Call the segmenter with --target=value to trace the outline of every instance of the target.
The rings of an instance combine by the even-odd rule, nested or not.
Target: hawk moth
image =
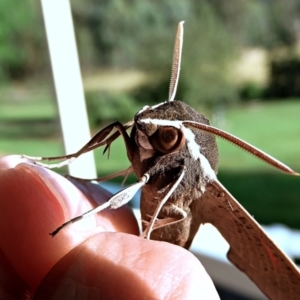
[[[51,158],[39,157],[32,158],[37,164],[48,167],[59,167],[70,163],[80,155],[101,146],[105,146],[104,153],[108,150],[113,141],[121,135],[124,140],[131,165],[129,169],[110,175],[109,178],[134,172],[138,179],[136,183],[114,195],[104,204],[63,224],[50,234],[53,236],[66,226],[106,208],[117,208],[128,202],[138,190],[142,188],[141,211],[143,226],[143,237],[172,243],[188,249],[201,224],[210,223],[217,228],[230,245],[228,256],[229,260],[249,276],[270,299],[296,299],[300,293],[300,273],[296,266],[270,239],[259,225],[217,179],[218,153],[215,135],[226,139],[275,167],[289,174],[299,175],[291,169],[262,151],[230,134],[211,126],[208,119],[183,102],[174,100],[178,83],[183,39],[183,22],[179,22],[177,31],[173,59],[169,96],[168,100],[156,105],[143,107],[135,116],[133,120],[123,125],[119,122],[112,123],[100,131],[84,146],[77,152],[69,155]],[[62,159],[61,163],[49,165],[38,162],[42,160],[55,160]],[[131,128],[131,134],[126,133]]]

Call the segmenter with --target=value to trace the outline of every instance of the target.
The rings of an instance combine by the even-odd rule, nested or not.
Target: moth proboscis
[[[77,152],[69,155],[49,158],[43,157],[26,157],[34,160],[38,164],[49,168],[58,167],[68,164],[82,154],[105,145],[104,153],[120,135],[124,140],[131,166],[127,169],[108,176],[110,178],[134,172],[138,179],[136,183],[124,189],[110,198],[107,202],[63,224],[50,234],[53,236],[66,226],[107,208],[117,208],[128,202],[138,190],[142,189],[141,210],[143,229],[142,237],[173,243],[188,249],[201,224],[210,223],[217,228],[230,245],[228,256],[229,260],[249,276],[270,299],[298,299],[300,292],[300,274],[298,269],[290,259],[276,246],[259,225],[217,179],[218,153],[215,136],[223,138],[229,141],[284,172],[294,175],[300,175],[290,168],[257,148],[234,136],[210,125],[208,119],[183,102],[174,100],[178,83],[183,39],[183,22],[179,22],[174,51],[170,88],[168,100],[156,105],[143,107],[135,116],[133,120],[123,125],[119,122],[114,122],[98,132],[90,141]],[[57,164],[42,164],[40,160],[63,160]],[[131,129],[130,135],[126,132]]]

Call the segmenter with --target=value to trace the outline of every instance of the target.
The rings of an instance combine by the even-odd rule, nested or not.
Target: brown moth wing
[[[196,218],[194,229],[191,228],[190,238],[187,244],[191,243],[197,229],[197,223],[210,223],[216,227],[230,245],[230,249],[227,255],[230,261],[243,272],[271,299],[299,299],[300,295],[300,272],[287,256],[277,247],[253,218],[223,186],[218,180],[207,184],[205,192],[200,199],[193,202],[191,206],[193,213],[193,218]]]

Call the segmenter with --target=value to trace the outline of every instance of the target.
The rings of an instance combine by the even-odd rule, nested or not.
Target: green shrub
[[[90,125],[94,128],[98,127],[103,124],[108,123],[115,121],[126,122],[131,120],[136,112],[141,108],[136,102],[133,98],[128,95],[124,94],[117,94],[107,93],[102,91],[100,92],[87,92],[85,94],[88,113],[89,115]]]

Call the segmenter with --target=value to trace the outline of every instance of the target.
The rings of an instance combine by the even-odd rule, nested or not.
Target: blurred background
[[[184,101],[209,118],[212,124],[241,138],[265,151],[300,172],[300,0],[184,0],[154,0],[150,1],[128,0],[70,0],[78,49],[86,102],[92,134],[114,121],[128,122],[143,105],[157,104],[167,99],[175,32],[179,21],[185,20],[182,64],[180,80],[176,99]],[[21,1],[17,6],[12,0],[1,0],[0,5],[0,157],[9,154],[25,154],[33,156],[56,156],[65,154],[45,29],[40,0]],[[298,239],[292,230],[287,233],[284,226],[300,230],[300,178],[284,175],[223,140],[218,140],[220,158],[219,179],[257,221],[265,225],[283,224],[280,238],[285,244],[297,246]],[[252,298],[245,297],[245,285],[241,285],[242,275],[230,273],[228,264],[219,259],[211,259],[210,255],[200,258],[215,281],[222,299],[264,299],[251,293]],[[104,176],[129,167],[123,140],[119,139],[112,145],[109,159],[102,155],[102,148],[95,151],[98,177]],[[218,249],[221,245],[213,246],[217,238],[209,232],[206,244]],[[299,251],[295,251],[294,261],[300,265]],[[72,119],[72,99],[65,99],[69,104]],[[134,182],[137,178],[130,176],[126,183]],[[63,174],[67,172],[67,168],[56,170]],[[115,182],[119,184],[123,178],[116,178]],[[222,281],[231,280],[231,285]]]
[[[179,21],[185,20],[185,31],[181,75],[176,99],[184,101],[211,119],[213,125],[238,136],[276,157],[299,172],[300,168],[300,2],[296,0],[209,0],[162,0],[158,1],[86,0],[71,0],[72,11],[91,129],[93,133],[115,120],[123,122],[131,120],[136,112],[145,105],[157,104],[167,99],[175,32]],[[0,156],[14,153],[38,156],[52,156],[64,154],[63,146],[49,55],[40,1],[36,0],[21,1],[18,5],[9,0],[1,0],[0,5]],[[219,140],[220,164],[219,179],[259,222],[265,224],[282,223],[294,228],[300,228],[300,189],[299,178],[294,178],[280,173],[226,142]],[[112,146],[110,159],[102,155],[102,149],[95,151],[98,175],[102,176],[125,168],[129,165],[121,138]],[[70,99],[70,116],[72,113],[72,99]],[[132,176],[128,182],[136,180]]]

